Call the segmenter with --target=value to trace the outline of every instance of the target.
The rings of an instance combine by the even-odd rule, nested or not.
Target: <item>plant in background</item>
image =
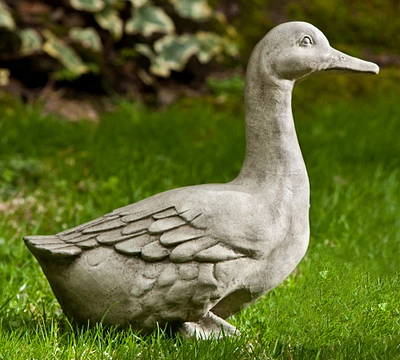
[[[11,78],[17,78],[30,87],[43,87],[50,78],[56,81],[86,79],[74,84],[75,88],[85,86],[123,92],[131,90],[147,91],[147,87],[159,90],[169,84],[187,82],[193,79],[203,81],[213,67],[204,65],[211,61],[228,60],[223,65],[245,64],[255,44],[271,28],[278,23],[295,19],[307,21],[324,29],[333,43],[350,53],[361,56],[362,52],[371,59],[383,66],[398,66],[400,59],[397,49],[400,41],[400,23],[396,18],[399,8],[398,0],[375,0],[368,2],[357,0],[350,2],[343,0],[316,0],[312,7],[307,0],[270,1],[258,0],[86,0],[0,0],[0,87],[7,83],[11,71]],[[384,32],[380,31],[385,18],[387,25]],[[169,77],[173,80],[167,83],[161,80]],[[240,47],[240,60],[235,59]],[[335,23],[334,27],[325,25]]]
[[[128,63],[133,64],[133,69],[143,81],[149,83],[155,77],[169,78],[172,71],[180,72],[184,70],[190,58],[194,55],[202,65],[214,59],[220,60],[225,57],[234,57],[237,53],[235,42],[235,30],[228,25],[223,14],[212,9],[206,0],[171,0],[167,1],[135,0],[76,0],[47,2],[18,0],[14,1],[0,0],[0,40],[4,39],[12,33],[13,42],[1,41],[0,67],[4,66],[1,61],[12,59],[17,61],[30,56],[46,54],[56,60],[50,69],[50,76],[55,80],[74,80],[88,73],[98,74]],[[212,29],[218,28],[219,32],[200,30],[205,24]],[[2,84],[6,82],[6,70],[2,70],[0,75]],[[141,60],[143,56],[149,61]]]
[[[7,69],[0,69],[0,87],[3,86],[7,85],[9,80],[9,70]]]

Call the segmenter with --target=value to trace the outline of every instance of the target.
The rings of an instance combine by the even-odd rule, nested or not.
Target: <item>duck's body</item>
[[[336,52],[326,45],[327,41],[319,30],[306,23],[285,23],[272,30],[256,47],[249,64],[246,82],[246,104],[247,146],[245,163],[237,179],[227,184],[209,184],[170,190],[117,210],[99,219],[53,236],[24,238],[27,245],[39,261],[59,301],[68,317],[82,324],[102,321],[106,324],[118,324],[148,331],[167,323],[176,324],[187,334],[208,335],[223,328],[225,333],[233,333],[237,330],[223,320],[248,305],[283,281],[293,270],[305,254],[309,239],[309,184],[306,170],[297,139],[291,109],[291,95],[295,80],[322,68],[319,64],[311,66],[302,64],[297,53],[291,58],[276,46],[287,37],[299,39],[301,47],[309,46],[301,40],[310,36],[333,57],[320,56],[328,64],[325,68],[345,69],[354,71],[377,72],[376,65],[348,57],[343,60],[343,54]],[[334,63],[333,54],[338,57],[341,67]],[[270,62],[269,58],[278,59],[276,63]],[[278,68],[284,62],[286,67]]]
[[[99,322],[104,318],[104,324],[119,324],[145,330],[153,330],[156,324],[194,322],[202,318],[210,311],[219,317],[225,319],[252,303],[260,296],[276,286],[288,276],[303,257],[308,244],[308,193],[300,190],[299,179],[304,176],[294,175],[289,179],[285,177],[276,188],[248,187],[236,183],[204,185],[177,189],[159,194],[124,208],[116,210],[100,219],[51,237],[28,237],[29,243],[35,247],[31,250],[39,259],[46,275],[67,316],[78,323]],[[149,243],[158,244],[149,254],[140,252]],[[306,209],[302,215],[301,230],[294,218],[299,218],[299,208]],[[242,222],[244,218],[249,219],[245,227]],[[273,199],[270,206],[265,197]]]

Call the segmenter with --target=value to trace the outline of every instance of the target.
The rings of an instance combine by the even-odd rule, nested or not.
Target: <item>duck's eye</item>
[[[304,36],[301,41],[301,45],[306,46],[312,45],[313,43],[313,41],[311,37],[309,36]]]

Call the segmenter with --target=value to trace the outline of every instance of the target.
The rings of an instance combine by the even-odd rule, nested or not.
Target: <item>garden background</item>
[[[338,0],[294,1],[152,0],[52,0],[46,1],[0,0],[0,359],[396,359],[400,359],[400,213],[399,208],[400,96],[400,2],[393,0],[350,1]],[[309,21],[323,31],[336,49],[380,64],[382,70],[378,76],[327,75],[310,78],[296,86],[293,99],[294,118],[311,183],[311,239],[308,253],[296,270],[285,282],[230,321],[242,331],[242,336],[214,341],[203,341],[171,338],[160,329],[149,336],[98,326],[92,329],[75,329],[64,317],[38,264],[23,244],[22,237],[27,234],[52,234],[102,215],[116,208],[171,188],[195,184],[231,181],[240,169],[244,155],[243,82],[247,60],[253,47],[275,24],[291,20]]]

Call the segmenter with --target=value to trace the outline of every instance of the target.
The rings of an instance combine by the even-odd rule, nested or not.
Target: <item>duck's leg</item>
[[[220,338],[224,336],[232,336],[241,334],[235,327],[223,319],[217,316],[211,312],[209,312],[202,318],[196,322],[185,322],[178,330],[187,337],[195,337],[199,339]]]

